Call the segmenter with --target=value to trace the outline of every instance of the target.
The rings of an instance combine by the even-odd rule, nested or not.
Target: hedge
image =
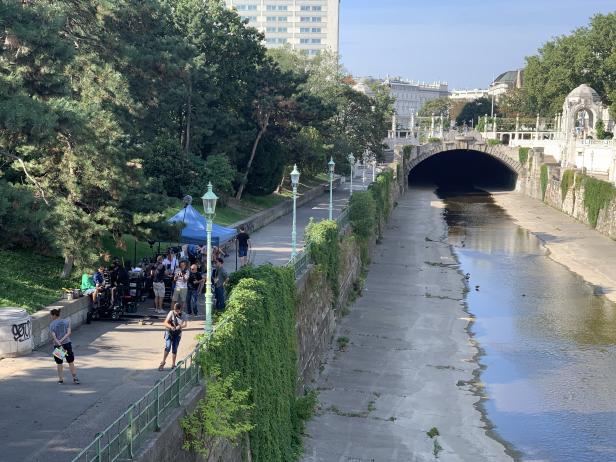
[[[309,247],[310,257],[313,263],[322,267],[331,286],[333,294],[337,297],[339,288],[339,278],[340,259],[339,230],[336,221],[330,220],[325,220],[320,222],[312,222],[306,227],[305,236],[306,242]]]
[[[576,179],[576,187],[584,187],[584,204],[587,212],[589,224],[595,229],[600,211],[616,198],[616,188],[610,183],[585,175],[579,175]]]

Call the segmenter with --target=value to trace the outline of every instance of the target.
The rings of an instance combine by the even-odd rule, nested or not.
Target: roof
[[[515,84],[517,80],[518,74],[518,70],[513,70],[515,71],[507,71],[501,74],[496,78],[494,82],[495,84],[500,83]]]
[[[576,98],[589,99],[593,101],[600,101],[601,99],[599,95],[593,88],[586,84],[582,84],[573,90],[566,98]]]

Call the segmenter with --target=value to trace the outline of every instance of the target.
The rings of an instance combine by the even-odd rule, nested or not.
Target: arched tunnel
[[[515,189],[518,173],[504,162],[481,151],[467,150],[451,150],[435,154],[421,162],[409,172],[409,184],[414,185],[434,185],[440,189],[451,189],[484,188],[490,190],[511,190]]]

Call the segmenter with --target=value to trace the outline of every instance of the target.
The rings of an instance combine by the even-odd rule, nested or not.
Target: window
[[[310,43],[310,40],[306,38],[300,38],[300,44],[306,44]]]
[[[275,32],[276,32],[277,27],[276,29],[276,27],[266,27],[266,32],[270,33]]]
[[[300,28],[300,33],[310,33],[311,29],[309,28]]]
[[[312,17],[311,20],[313,22],[321,22],[321,18],[319,17]]]
[[[300,9],[302,11],[310,11],[310,6],[308,5],[302,5]]]
[[[282,22],[286,22],[287,21],[287,17],[285,16],[279,16],[278,19],[278,21]]]
[[[320,6],[312,6],[312,11],[321,11],[322,7]]]
[[[257,5],[247,5],[247,10],[250,11],[256,11],[257,9]]]
[[[286,5],[267,5],[266,8],[267,11],[286,11],[288,10],[288,6]]]
[[[274,38],[266,38],[266,43],[271,44],[272,44],[276,43],[276,39]]]
[[[279,33],[287,33],[288,30],[287,27],[279,27],[278,30]]]
[[[306,17],[302,16],[301,18],[300,16],[300,22],[310,22],[310,17]]]
[[[279,11],[287,11],[288,9],[287,5],[279,5],[278,8]]]
[[[312,39],[311,42],[313,44],[321,44],[321,39],[319,38],[315,39]]]
[[[247,10],[247,5],[243,5],[244,4],[240,5],[236,5],[235,8],[239,11],[243,11]]]
[[[323,29],[319,28],[312,28],[312,33],[321,33],[321,30]]]
[[[267,11],[275,11],[276,9],[276,5],[267,5],[266,8]]]
[[[267,22],[274,22],[278,19],[274,16],[268,16],[266,19]]]
[[[315,49],[311,49],[310,51],[309,49],[309,55],[314,56],[318,55],[320,54],[320,50]]]
[[[278,43],[285,44],[287,43],[287,39],[285,38],[278,38]]]
[[[257,18],[256,16],[241,16],[242,21],[243,20],[254,21],[256,22]]]

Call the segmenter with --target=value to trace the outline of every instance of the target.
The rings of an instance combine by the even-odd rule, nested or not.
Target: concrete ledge
[[[51,322],[50,309],[57,308],[61,310],[61,319],[70,318],[71,322],[71,326],[73,330],[85,323],[90,301],[89,297],[85,296],[74,300],[60,300],[54,304],[50,305],[31,315],[32,326],[33,348],[36,349],[45,345],[51,341],[48,328]]]

